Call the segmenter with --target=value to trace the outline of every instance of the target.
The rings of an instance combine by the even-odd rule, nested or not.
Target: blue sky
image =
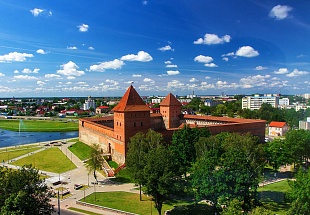
[[[165,95],[171,92],[177,95],[186,95],[194,92],[199,95],[240,94],[265,93],[300,94],[310,92],[310,3],[305,0],[286,1],[260,0],[148,0],[96,0],[90,1],[72,0],[60,1],[36,0],[30,1],[0,0],[0,97],[43,97],[50,96],[61,97],[90,95],[94,97],[121,96],[132,82],[141,95]]]

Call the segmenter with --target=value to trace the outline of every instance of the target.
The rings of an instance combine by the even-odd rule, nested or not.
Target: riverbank
[[[45,120],[33,118],[29,119],[6,119],[0,118],[0,129],[18,132],[63,132],[78,131],[78,120],[65,119],[61,120],[55,120],[51,119],[49,120]]]

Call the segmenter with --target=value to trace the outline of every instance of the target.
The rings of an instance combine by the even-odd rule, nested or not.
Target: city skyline
[[[0,97],[84,97],[90,95],[94,97],[121,96],[131,83],[143,95],[165,95],[171,92],[176,95],[186,95],[194,92],[198,95],[218,95],[223,92],[228,95],[262,93],[301,94],[310,92],[310,44],[309,40],[310,32],[310,4],[305,1],[247,1],[241,0],[231,1],[227,0],[213,1],[202,0],[192,1],[128,1],[113,1],[109,0],[88,2],[80,1],[33,1],[22,2],[14,0],[3,0],[0,4]]]

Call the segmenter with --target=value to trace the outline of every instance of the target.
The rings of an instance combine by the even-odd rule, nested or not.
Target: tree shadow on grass
[[[192,205],[178,206],[171,210],[168,214],[171,215],[180,215],[178,214],[187,215],[194,215],[192,214],[199,215],[214,215],[214,208],[206,204],[190,204]]]
[[[259,193],[259,197],[261,201],[273,201],[279,203],[284,201],[285,199],[285,194],[284,192],[272,191],[262,191],[260,192]]]

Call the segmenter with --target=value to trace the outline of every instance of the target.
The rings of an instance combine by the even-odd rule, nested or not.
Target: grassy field
[[[73,207],[71,207],[67,208],[73,211],[79,212],[84,214],[95,215],[103,215],[101,214],[100,214],[88,211]]]
[[[281,215],[285,215],[288,210],[289,209],[291,204],[285,197],[286,193],[290,191],[291,189],[288,184],[287,180],[283,180],[283,181],[264,186],[265,187],[259,187],[258,189],[261,201],[266,208],[272,211],[276,214]]]
[[[74,154],[81,160],[83,161],[84,160],[88,159],[90,157],[91,147],[88,145],[82,142],[79,141],[69,147],[69,150]]]
[[[62,153],[58,147],[53,147],[48,149],[47,149],[18,160],[12,163],[14,165],[21,166],[30,164],[36,168],[47,171],[57,173],[62,173],[76,168],[76,166],[67,158],[65,154]]]
[[[19,131],[19,128],[21,132],[56,132],[77,131],[78,129],[78,123],[73,122],[61,121],[41,120],[22,120],[22,121],[21,125],[19,120],[12,119],[6,120],[1,119],[0,122],[0,129],[15,131]]]
[[[154,214],[158,214],[158,213],[154,206],[154,202],[151,201],[150,198],[144,195],[143,194],[142,201],[139,200],[139,194],[124,192],[118,191],[120,192],[104,192],[96,193],[96,202],[95,199],[95,195],[94,193],[86,197],[85,202],[98,205],[112,208],[125,211],[139,214],[144,215]],[[169,210],[174,208],[174,206],[181,205],[185,205],[190,203],[183,201],[174,201],[172,202],[164,203],[162,211]],[[82,201],[85,199],[80,199]]]
[[[14,159],[21,156],[32,152],[38,150],[43,147],[31,147],[27,148],[8,148],[7,151],[4,149],[3,148],[0,152],[0,162],[6,162],[6,161]]]

